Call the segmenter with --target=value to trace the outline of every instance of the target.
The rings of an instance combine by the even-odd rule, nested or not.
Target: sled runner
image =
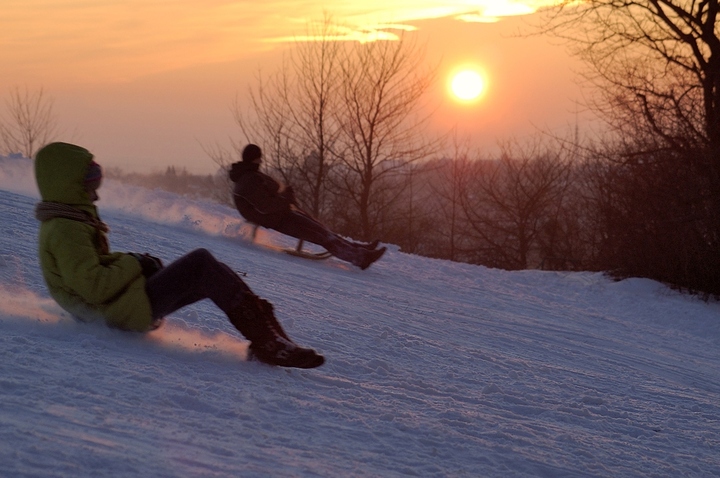
[[[317,260],[323,260],[331,257],[331,253],[327,251],[317,252],[317,253],[305,250],[303,248],[304,240],[300,239],[295,249],[284,249],[284,253],[285,252],[291,255],[308,259]]]
[[[290,255],[307,259],[314,260],[323,260],[327,259],[332,256],[330,252],[326,251],[316,252],[309,251],[303,249],[304,241],[305,240],[299,239],[295,249],[287,248],[282,249],[282,251]],[[262,226],[257,224],[249,223],[253,225],[252,236],[252,241],[255,242],[255,240],[258,228]]]

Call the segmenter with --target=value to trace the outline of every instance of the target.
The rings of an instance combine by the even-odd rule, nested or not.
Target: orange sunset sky
[[[516,36],[518,32],[530,33],[535,11],[553,0],[487,0],[443,1],[343,0],[330,1],[254,0],[4,0],[0,17],[0,98],[5,99],[12,87],[42,88],[54,101],[54,111],[62,134],[58,139],[80,144],[91,150],[102,164],[143,172],[163,170],[170,164],[183,167],[194,173],[212,173],[218,168],[203,151],[202,145],[230,146],[230,136],[242,141],[230,110],[237,95],[242,100],[259,69],[268,74],[276,70],[293,37],[305,33],[309,21],[321,19],[326,12],[339,22],[355,28],[347,35],[360,40],[380,24],[396,24],[427,46],[427,62],[439,65],[437,86],[429,93],[431,103],[439,105],[431,126],[440,133],[454,127],[480,150],[491,152],[499,140],[528,137],[543,129],[561,134],[574,129],[582,96],[576,74],[579,64],[567,54],[565,47],[542,36]],[[462,104],[454,100],[448,91],[449,73],[469,64],[481,72],[486,84],[481,100]]]

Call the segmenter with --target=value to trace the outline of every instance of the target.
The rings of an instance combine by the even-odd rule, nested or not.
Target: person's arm
[[[89,304],[102,304],[117,296],[142,275],[142,269],[140,263],[132,255],[121,253],[116,253],[105,255],[99,255],[94,243],[95,230],[90,226],[69,221],[58,230],[50,244],[51,249],[64,284],[74,293],[78,295]]]
[[[294,205],[297,203],[293,188],[289,185],[286,185],[279,193],[279,195],[283,197],[289,204]]]
[[[289,201],[278,193],[279,188],[279,184],[270,177],[261,173],[249,174],[242,178],[235,190],[235,194],[239,196],[249,203],[258,213],[267,215],[272,214],[283,213],[290,210],[290,205]]]

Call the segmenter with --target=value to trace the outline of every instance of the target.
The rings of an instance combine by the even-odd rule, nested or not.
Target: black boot
[[[357,265],[363,270],[367,269],[370,265],[379,259],[386,251],[387,247],[383,247],[375,250],[366,250],[366,252],[361,263]]]
[[[249,356],[267,364],[286,367],[309,368],[318,367],[324,363],[324,357],[311,349],[300,347],[289,339],[273,314],[272,305],[268,302],[251,293],[245,293],[241,302],[228,316],[230,321],[251,343],[249,349]]]
[[[370,251],[356,244],[347,241],[339,237],[334,237],[329,243],[324,245],[331,254],[339,259],[346,261],[356,266],[364,269],[363,265],[367,262],[368,254]]]
[[[364,270],[368,268],[373,263],[379,259],[385,252],[387,248],[383,247],[379,249],[369,249],[357,244],[351,243],[340,238],[336,238],[324,246],[334,256],[342,260],[344,260]]]
[[[268,301],[264,299],[260,298],[256,296],[259,303],[264,312],[264,316],[267,321],[269,326],[281,337],[294,344],[294,342],[286,333],[277,319],[274,314],[274,308],[272,304]]]

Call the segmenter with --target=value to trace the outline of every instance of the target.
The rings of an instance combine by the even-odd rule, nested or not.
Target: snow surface
[[[210,301],[203,301],[169,316],[164,328],[143,336],[75,322],[48,297],[37,263],[34,206],[38,198],[29,160],[0,160],[0,477],[254,477],[277,476],[308,477],[641,477],[720,476],[720,306],[677,293],[653,281],[636,279],[614,282],[598,273],[510,272],[407,255],[394,248],[366,272],[334,259],[316,263],[273,250],[293,242],[271,232],[262,233],[259,245],[248,242],[248,228],[233,209],[106,181],[98,203],[114,250],[147,251],[170,261],[197,247],[205,247],[242,274],[256,292],[276,304],[278,316],[293,338],[326,354],[327,364],[315,370],[281,369],[243,360],[247,345]]]

